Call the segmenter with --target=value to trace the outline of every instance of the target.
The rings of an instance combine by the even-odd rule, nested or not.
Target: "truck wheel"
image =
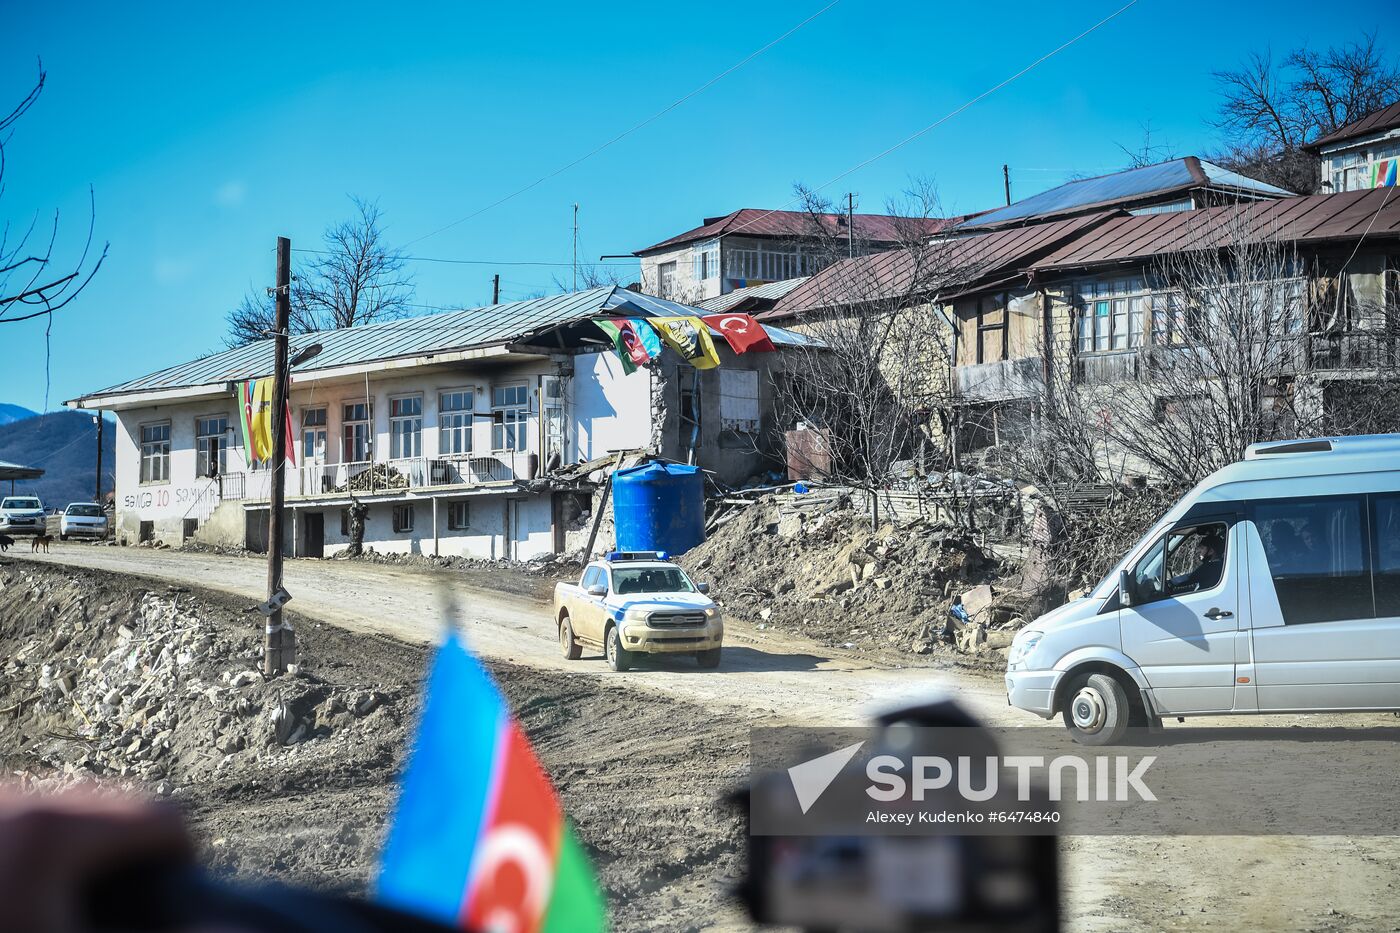
[[[622,646],[620,632],[618,626],[612,626],[608,630],[605,640],[605,656],[610,668],[619,672],[627,671],[631,665],[631,653]]]
[[[581,656],[582,649],[574,635],[569,617],[567,613],[562,615],[559,627],[559,641],[564,658],[568,660],[578,660]]]
[[[1127,695],[1120,683],[1109,674],[1093,673],[1076,677],[1067,691],[1067,702],[1062,714],[1065,724],[1073,739],[1078,743],[1091,746],[1104,746],[1119,743],[1128,727],[1131,712]]]
[[[58,538],[62,541],[67,541],[68,539],[68,535],[66,534],[61,533]]]
[[[719,667],[721,662],[722,648],[715,648],[696,652],[696,657],[699,667],[709,669],[714,669]]]

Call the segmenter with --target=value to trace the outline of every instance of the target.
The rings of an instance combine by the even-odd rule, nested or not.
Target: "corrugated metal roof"
[[[40,468],[26,466],[5,461],[0,461],[0,481],[37,479],[43,476],[45,471]]]
[[[770,211],[744,208],[719,217],[706,218],[702,225],[635,252],[637,256],[723,235],[738,235],[764,237],[846,236],[846,218],[844,214],[812,214],[800,211]],[[872,214],[855,214],[854,219],[857,237],[869,241],[892,243],[906,241],[912,230],[930,234],[941,230],[960,219],[910,218]]]
[[[765,284],[736,289],[728,293],[699,301],[695,305],[710,314],[730,311],[741,304],[756,303],[767,304],[778,300],[806,281],[809,277],[799,277]]]
[[[293,337],[293,349],[321,343],[321,353],[297,369],[298,373],[439,353],[508,344],[540,330],[605,314],[648,316],[692,316],[706,313],[701,309],[612,286],[604,286],[585,291],[404,319],[339,330],[321,331]],[[271,338],[167,368],[90,394],[96,396],[215,384],[269,375],[273,368],[274,343]],[[793,346],[812,344],[809,338],[777,328],[768,329],[774,344]]]
[[[1365,234],[1371,238],[1400,236],[1400,196],[1392,197],[1394,187],[1364,191],[1298,197],[1174,213],[1119,217],[1067,243],[1032,265],[1036,271],[1122,262],[1183,250],[1221,248],[1240,235],[1289,242],[1349,241]]]
[[[1323,136],[1309,144],[1306,148],[1314,150],[1351,139],[1395,128],[1400,126],[1400,102],[1397,102],[1343,126],[1331,133]]]
[[[960,292],[977,283],[1004,279],[1008,273],[1027,267],[1031,260],[1070,238],[1120,216],[1122,212],[1105,212],[1046,223],[970,235],[946,241],[946,249],[918,258],[909,250],[889,251],[846,260],[828,267],[783,297],[771,311],[756,315],[760,321],[780,319],[822,308],[904,296],[917,287],[915,277],[925,277],[943,287],[953,285]],[[920,261],[928,264],[921,270]]]
[[[1216,187],[1240,190],[1267,197],[1288,197],[1290,192],[1193,157],[1188,157],[1093,178],[1073,181],[1018,201],[1006,207],[983,214],[961,224],[959,229],[988,229],[1015,224],[1034,218],[1047,218],[1102,209],[1112,206],[1131,206],[1137,202],[1204,187]]]

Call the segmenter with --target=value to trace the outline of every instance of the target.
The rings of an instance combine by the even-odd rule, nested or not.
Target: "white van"
[[[1049,719],[1059,712],[1076,741],[1101,746],[1119,741],[1129,725],[1154,725],[1164,716],[1400,710],[1400,434],[1253,444],[1244,460],[1217,471],[1180,500],[1088,595],[1042,616],[1017,635],[1009,652],[1006,685],[1010,704]]]

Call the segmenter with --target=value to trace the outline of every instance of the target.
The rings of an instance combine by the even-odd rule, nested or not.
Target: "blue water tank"
[[[703,542],[705,518],[704,499],[704,477],[698,467],[651,462],[614,472],[612,491],[617,550],[659,550],[678,555]]]

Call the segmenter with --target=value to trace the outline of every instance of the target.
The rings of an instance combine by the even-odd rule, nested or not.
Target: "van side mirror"
[[[1125,607],[1129,607],[1133,605],[1131,582],[1131,577],[1129,571],[1125,569],[1120,571],[1119,578],[1119,605]]]
[[[696,584],[697,591],[701,594],[708,594],[710,590],[710,585],[706,582],[701,582]]]

